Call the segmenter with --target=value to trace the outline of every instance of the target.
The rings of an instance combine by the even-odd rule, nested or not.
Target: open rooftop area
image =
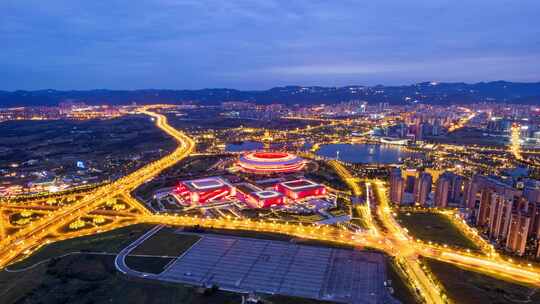
[[[380,303],[390,301],[388,290],[383,286],[386,275],[384,256],[378,253],[351,250],[298,245],[278,241],[242,238],[227,236],[206,235],[159,276],[158,280],[186,283],[205,286],[216,285],[223,289],[246,292],[253,291],[262,293],[279,294],[348,303]]]

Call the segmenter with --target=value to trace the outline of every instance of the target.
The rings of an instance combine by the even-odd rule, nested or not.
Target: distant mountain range
[[[427,82],[410,85],[396,86],[358,86],[330,87],[312,86],[308,87],[296,86],[276,87],[268,90],[254,91],[244,91],[232,89],[169,90],[165,89],[121,90],[98,90],[70,91],[48,90],[26,91],[0,91],[0,107],[31,106],[47,106],[56,105],[61,102],[70,100],[94,104],[165,103],[180,103],[188,101],[198,102],[202,104],[218,104],[224,101],[246,101],[263,104],[278,103],[291,105],[296,104],[308,104],[331,103],[353,100],[364,100],[371,103],[380,102],[388,102],[392,104],[403,104],[413,102],[418,102],[434,104],[465,104],[477,102],[501,102],[531,104],[540,104],[540,82],[534,83],[521,83],[500,81],[469,84],[465,83],[439,83]]]

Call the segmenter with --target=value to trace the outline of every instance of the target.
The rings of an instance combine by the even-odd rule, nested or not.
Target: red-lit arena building
[[[219,177],[209,177],[207,178],[193,180],[183,181],[175,188],[174,192],[185,200],[195,205],[205,204],[209,201],[215,200],[230,195],[235,195],[236,189],[226,181]]]
[[[318,184],[312,181],[304,179],[289,181],[276,184],[274,188],[277,191],[282,193],[288,197],[292,199],[301,199],[314,196],[320,196],[326,194],[326,189],[324,185]]]
[[[243,155],[239,158],[238,165],[242,171],[250,173],[261,174],[284,173],[288,173],[300,171],[305,165],[305,161],[296,155],[284,152],[251,152]]]
[[[235,185],[236,189],[236,198],[254,208],[265,208],[278,205],[283,205],[285,202],[285,198],[283,194],[279,192],[271,190],[264,190],[258,187],[251,184],[245,183]]]

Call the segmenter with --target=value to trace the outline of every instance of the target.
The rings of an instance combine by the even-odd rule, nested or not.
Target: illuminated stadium
[[[239,158],[238,164],[242,171],[246,172],[259,174],[282,173],[287,173],[299,171],[304,167],[305,161],[296,155],[284,152],[252,152],[245,154]]]

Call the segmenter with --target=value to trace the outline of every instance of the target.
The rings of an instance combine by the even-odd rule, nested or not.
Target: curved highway
[[[108,199],[116,196],[125,192],[129,192],[147,180],[151,179],[180,160],[188,156],[194,149],[195,145],[194,141],[183,133],[178,131],[169,125],[165,116],[154,112],[149,111],[153,107],[144,107],[139,111],[154,118],[157,126],[177,141],[179,145],[172,153],[143,167],[128,175],[98,189],[77,202],[52,213],[47,216],[32,223],[13,234],[0,241],[0,268],[4,267],[13,260],[22,254],[31,252],[34,249],[42,245],[42,241],[48,235],[56,229],[71,222],[72,221],[96,208]]]

